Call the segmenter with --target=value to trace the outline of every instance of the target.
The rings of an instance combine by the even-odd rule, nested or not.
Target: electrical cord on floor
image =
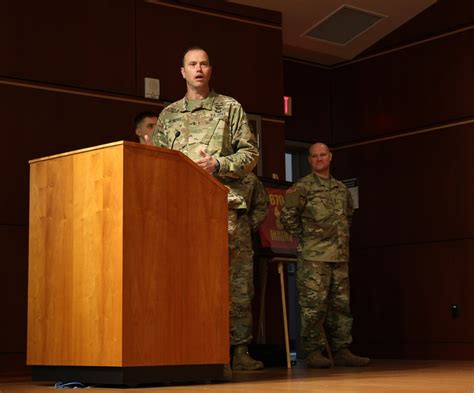
[[[57,389],[69,388],[71,389],[82,388],[86,388],[86,385],[83,384],[79,382],[58,382],[53,386]]]

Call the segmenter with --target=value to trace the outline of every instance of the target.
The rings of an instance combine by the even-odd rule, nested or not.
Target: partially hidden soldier
[[[138,137],[140,141],[140,143],[145,144],[152,144],[151,139],[156,125],[158,120],[158,116],[155,112],[149,111],[145,111],[136,115],[134,119],[135,133]]]
[[[231,266],[235,257],[235,247],[237,243],[238,213],[247,211],[247,205],[244,197],[238,187],[247,173],[251,172],[257,163],[259,155],[255,137],[250,130],[245,112],[240,104],[233,98],[216,93],[209,86],[212,70],[208,54],[201,47],[192,47],[185,51],[182,61],[181,73],[186,82],[187,91],[184,98],[167,106],[160,114],[152,139],[153,145],[179,150],[190,158],[205,171],[214,176],[229,189],[228,200],[228,212],[229,259]],[[234,353],[247,353],[247,345],[234,335],[236,322],[231,309],[230,318],[230,341],[234,348]],[[230,293],[235,283],[231,282]]]
[[[349,231],[354,208],[351,194],[345,185],[331,176],[330,169],[332,155],[327,146],[321,143],[314,143],[309,150],[309,162],[313,173],[298,180],[286,193],[284,206],[281,212],[280,221],[289,233],[299,238],[297,280],[301,322],[301,338],[307,366],[314,368],[322,368],[331,367],[332,361],[323,354],[327,342],[333,355],[334,366],[364,366],[370,363],[370,359],[352,354],[349,349],[352,339],[351,332],[353,319],[350,310],[349,266]]]
[[[262,183],[254,173],[250,172],[243,179],[239,187],[239,193],[244,196],[247,209],[238,215],[236,231],[236,242],[229,245],[233,256],[230,261],[229,271],[230,289],[230,303],[231,335],[235,345],[232,363],[233,370],[258,370],[264,368],[263,362],[250,358],[248,351],[248,345],[252,339],[252,312],[251,303],[254,295],[253,276],[253,259],[254,253],[252,245],[252,232],[256,232],[266,217],[269,202],[269,198]]]

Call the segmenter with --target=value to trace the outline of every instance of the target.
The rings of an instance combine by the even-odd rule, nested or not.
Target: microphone
[[[173,149],[174,144],[176,140],[181,134],[181,132],[180,131],[176,131],[174,138],[171,145],[171,149]]]

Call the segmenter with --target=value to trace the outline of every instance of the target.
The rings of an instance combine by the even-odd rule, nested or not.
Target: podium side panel
[[[124,189],[124,365],[131,366],[191,365],[200,364],[227,364],[229,359],[228,262],[227,235],[227,195],[209,177],[188,160],[175,152],[157,152],[132,148],[126,150],[125,158]]]
[[[29,259],[28,304],[27,364],[47,364],[51,361],[55,362],[64,357],[64,340],[72,328],[72,320],[69,307],[72,303],[72,284],[70,271],[72,270],[72,194],[73,184],[71,175],[73,164],[71,159],[63,159],[32,164],[30,168],[30,206],[29,229]]]
[[[122,324],[122,222],[123,174],[122,145],[38,162],[31,165],[29,293],[28,328],[28,365],[93,366],[122,366]]]

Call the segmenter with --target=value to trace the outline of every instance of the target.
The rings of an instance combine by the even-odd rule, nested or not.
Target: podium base
[[[32,366],[32,379],[35,381],[60,381],[64,382],[75,381],[87,384],[122,385],[135,386],[143,384],[178,383],[193,383],[200,382],[207,383],[217,381],[230,381],[230,377],[228,371],[228,366],[224,364],[213,364],[209,365],[193,365],[118,367],[65,366]]]

